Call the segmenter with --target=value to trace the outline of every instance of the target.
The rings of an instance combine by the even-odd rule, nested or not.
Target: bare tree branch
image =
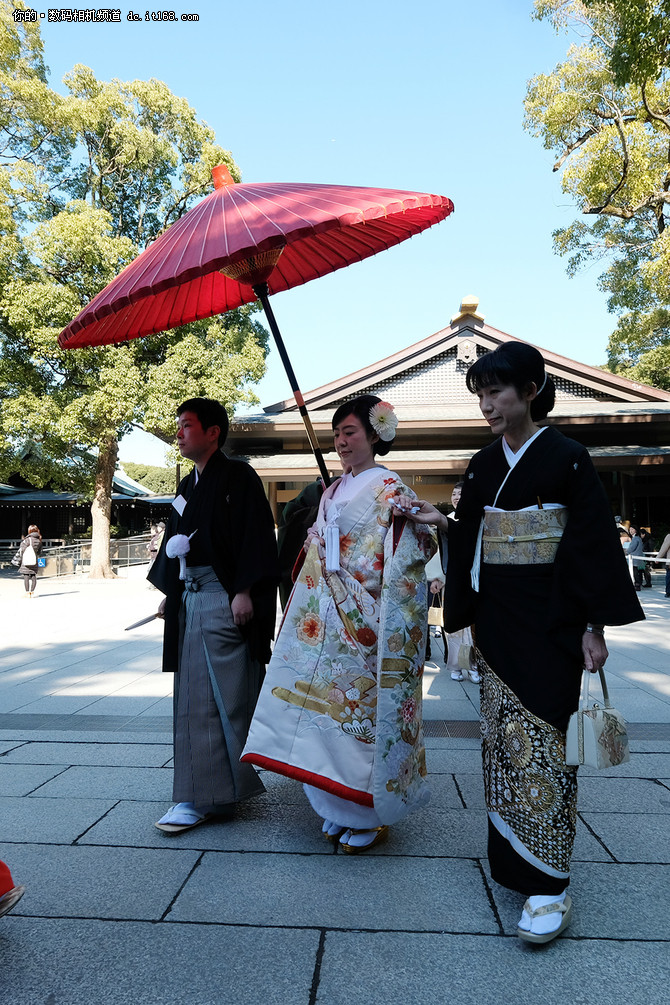
[[[653,111],[649,105],[646,92],[646,85],[644,82],[641,86],[641,94],[643,103],[649,119],[662,123],[666,128],[670,130],[670,116],[661,114],[661,113]]]
[[[621,141],[623,153],[622,175],[618,184],[614,187],[600,207],[590,207],[584,211],[588,214],[598,214],[602,212],[608,207],[616,193],[622,188],[626,181],[628,175],[629,165],[629,155],[627,142],[622,123],[617,116],[615,123]]]
[[[558,171],[571,154],[573,152],[585,143],[591,136],[596,135],[599,130],[594,127],[590,127],[587,131],[580,136],[576,141],[564,148],[564,150],[561,156],[554,164],[552,170],[554,172]]]

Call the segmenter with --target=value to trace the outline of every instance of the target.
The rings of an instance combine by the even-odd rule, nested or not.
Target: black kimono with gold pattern
[[[587,624],[624,625],[644,618],[629,574],[608,500],[586,449],[549,426],[536,438],[510,472],[495,505],[509,512],[552,503],[567,507],[567,517],[553,558],[542,557],[531,564],[489,564],[485,547],[480,568],[479,592],[474,591],[469,580],[484,506],[492,506],[509,469],[500,438],[476,454],[468,466],[455,524],[449,528],[448,557],[445,597],[445,630],[451,632],[473,623],[480,666],[484,780],[489,822],[489,858],[493,879],[526,895],[561,893],[568,884],[576,817],[576,769],[565,765],[565,732],[570,715],[578,706],[583,661],[581,639]]]

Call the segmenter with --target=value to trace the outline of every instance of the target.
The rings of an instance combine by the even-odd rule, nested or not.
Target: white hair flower
[[[398,420],[393,407],[390,403],[382,401],[373,406],[370,410],[369,415],[370,424],[382,441],[389,442],[394,439],[396,430],[398,424]]]

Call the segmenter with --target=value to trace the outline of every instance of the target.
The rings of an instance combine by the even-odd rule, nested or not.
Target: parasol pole
[[[284,249],[284,243],[260,252],[256,249],[245,258],[220,267],[220,273],[233,280],[251,286],[256,297],[260,300],[265,313],[305,427],[308,439],[326,489],[330,484],[330,480],[323,456],[290,360],[287,352],[269,300],[269,288],[267,280],[272,273]],[[211,170],[215,189],[230,187],[236,185],[227,165],[218,165]]]
[[[269,288],[266,281],[253,285],[253,291],[261,302],[283,364],[306,430],[308,438],[326,488],[330,485],[330,480],[323,456],[290,360],[288,355],[269,300]]]

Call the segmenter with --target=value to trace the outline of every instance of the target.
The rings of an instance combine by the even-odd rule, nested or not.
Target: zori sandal
[[[211,813],[201,814],[188,803],[180,803],[171,808],[155,825],[162,832],[169,835],[177,835],[198,826],[212,818]]]
[[[374,828],[350,829],[342,836],[347,838],[347,841],[340,840],[340,847],[346,854],[357,854],[365,852],[382,843],[387,839],[389,831],[388,825],[384,825]],[[353,835],[375,834],[372,840],[364,844],[353,844],[349,841]]]
[[[570,924],[572,911],[572,902],[570,896],[566,895],[564,901],[551,903],[545,906],[533,908],[528,899],[525,904],[523,910],[529,915],[531,926],[531,931],[517,927],[517,934],[519,938],[530,943],[539,944],[544,944],[551,941],[560,935]],[[533,933],[532,924],[534,918],[547,915],[553,913],[558,913],[562,915],[560,923],[557,928],[545,933]]]
[[[25,892],[25,886],[16,886],[0,897],[0,917],[1,917],[8,913],[19,901]]]

